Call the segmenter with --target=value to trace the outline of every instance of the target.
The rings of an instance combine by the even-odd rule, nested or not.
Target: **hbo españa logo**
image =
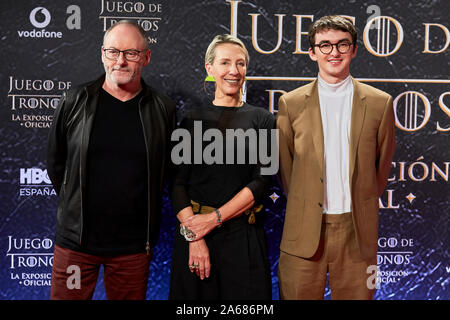
[[[20,171],[20,184],[30,184],[28,185],[36,184],[40,184],[44,182],[46,184],[51,184],[51,181],[47,173],[47,169],[43,170],[38,168],[21,168]]]

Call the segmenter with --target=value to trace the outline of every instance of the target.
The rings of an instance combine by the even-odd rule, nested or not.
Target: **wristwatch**
[[[221,214],[218,208],[217,209],[216,207],[215,212],[217,216],[217,220],[218,226],[219,228],[222,224]]]

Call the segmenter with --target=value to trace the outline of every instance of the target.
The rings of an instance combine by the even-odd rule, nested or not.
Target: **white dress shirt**
[[[340,214],[351,211],[351,199],[349,177],[349,147],[351,118],[353,94],[353,83],[350,75],[340,83],[334,84],[330,84],[324,81],[319,74],[318,79],[318,88],[324,140],[324,195],[323,212],[327,214]]]

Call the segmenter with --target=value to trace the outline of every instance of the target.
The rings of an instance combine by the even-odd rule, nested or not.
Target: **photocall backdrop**
[[[397,146],[387,187],[379,202],[380,214],[378,265],[380,269],[375,299],[449,299],[449,182],[450,128],[449,52],[449,22],[450,2],[446,0],[398,1],[383,0],[357,1],[229,1],[223,0],[205,1],[25,0],[2,0],[0,6],[0,47],[2,66],[0,70],[0,151],[0,299],[49,299],[56,216],[57,196],[46,173],[46,146],[48,131],[54,111],[63,90],[96,78],[103,72],[100,51],[104,30],[122,18],[135,19],[147,31],[152,50],[152,59],[143,76],[147,83],[173,98],[180,110],[204,100],[204,52],[215,35],[225,33],[236,35],[246,44],[251,58],[247,76],[246,98],[249,103],[277,112],[278,99],[282,93],[308,83],[318,72],[316,64],[309,59],[306,33],[311,22],[324,15],[341,14],[352,20],[359,32],[357,57],[352,63],[351,73],[353,77],[387,92],[393,96],[396,119]],[[165,194],[161,236],[154,253],[149,280],[148,299],[167,299],[175,218],[170,202]],[[286,200],[275,179],[265,199],[265,221],[270,253],[274,299],[279,299],[277,267]],[[94,299],[105,299],[103,284],[100,277]]]

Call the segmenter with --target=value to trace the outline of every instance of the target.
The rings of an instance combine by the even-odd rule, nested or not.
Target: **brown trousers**
[[[289,300],[298,300],[302,299],[313,300],[323,299],[326,285],[327,273],[329,278],[329,284],[332,300],[369,300],[373,298],[374,289],[369,289],[367,283],[369,276],[366,269],[371,265],[376,265],[376,256],[368,260],[364,260],[360,254],[353,225],[351,212],[343,214],[323,214],[321,237],[319,246],[314,256],[308,259],[297,257],[281,251],[279,262],[279,277],[280,299]]]
[[[100,266],[104,265],[104,276],[103,280],[107,299],[112,300],[144,300],[146,296],[151,255],[143,253],[113,256],[101,256],[91,255],[75,251],[55,245],[52,273],[51,288],[51,294],[50,298],[53,300],[91,300],[96,286]]]

